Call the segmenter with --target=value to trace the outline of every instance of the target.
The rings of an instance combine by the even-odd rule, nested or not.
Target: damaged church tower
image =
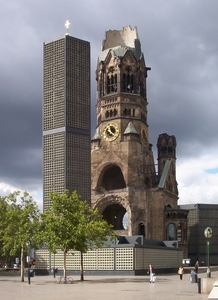
[[[157,142],[158,152],[158,166],[157,171],[154,161],[152,146],[149,142],[149,135],[147,119],[147,99],[146,86],[147,74],[150,69],[146,66],[138,35],[137,28],[133,29],[128,25],[121,30],[111,30],[107,31],[98,60],[96,73],[97,89],[97,124],[96,131],[92,140],[91,158],[92,198],[91,202],[93,209],[97,207],[105,219],[112,224],[119,235],[143,235],[146,239],[161,240],[177,240],[182,248],[186,249],[187,243],[187,211],[178,208],[178,193],[176,177],[176,138],[165,133],[160,135]],[[128,214],[128,226],[124,229],[123,220],[124,214]]]

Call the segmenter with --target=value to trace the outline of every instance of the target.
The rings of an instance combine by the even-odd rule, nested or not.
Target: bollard
[[[201,278],[199,278],[197,279],[198,287],[198,293],[201,294]]]
[[[31,283],[30,278],[30,269],[28,269],[28,284],[30,284]]]

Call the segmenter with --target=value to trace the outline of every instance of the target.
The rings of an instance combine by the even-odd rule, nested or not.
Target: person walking
[[[195,269],[194,269],[196,274],[198,274],[198,270],[199,264],[197,260],[195,264]]]
[[[148,274],[150,275],[150,283],[154,283],[155,279],[155,274],[154,269],[150,263],[147,273]]]
[[[181,281],[184,273],[184,269],[181,265],[178,270],[178,274],[180,275],[180,279]]]
[[[196,274],[195,269],[193,269],[190,274],[190,279],[191,283],[197,283],[197,272]]]

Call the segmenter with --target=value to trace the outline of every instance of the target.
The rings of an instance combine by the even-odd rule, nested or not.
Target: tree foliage
[[[20,191],[17,191],[2,199],[1,200],[1,208],[4,208],[1,212],[2,219],[1,220],[0,233],[1,237],[2,249],[3,256],[8,254],[14,256],[20,253],[21,271],[21,281],[24,281],[24,254],[26,254],[30,248],[34,248],[37,244],[36,239],[37,233],[40,227],[40,211],[35,201],[34,203],[32,196],[30,196],[28,192],[21,193]]]
[[[5,228],[6,228],[6,213],[8,206],[7,201],[6,203],[5,197],[0,197],[0,259],[5,262],[6,262],[10,259],[10,255],[7,251],[6,254],[3,250],[4,240],[3,240]]]
[[[93,210],[87,202],[80,199],[80,197],[75,190],[71,195],[67,190],[61,195],[52,192],[50,196],[51,200],[51,207],[46,212],[42,214],[42,227],[41,234],[44,242],[51,252],[56,253],[57,249],[62,249],[64,253],[64,275],[66,278],[66,255],[71,250],[80,251],[82,259],[82,253],[87,252],[92,247],[101,247],[107,239],[109,237],[114,238],[115,234],[111,226],[102,218],[97,209]],[[81,265],[81,280],[83,280],[83,265]]]

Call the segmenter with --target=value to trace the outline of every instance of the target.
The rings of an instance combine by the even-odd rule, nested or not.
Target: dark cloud
[[[0,181],[19,188],[29,190],[42,190],[42,81],[43,59],[43,43],[62,36],[65,32],[64,24],[67,19],[71,21],[70,34],[76,37],[90,41],[91,47],[91,63],[92,135],[96,125],[95,109],[96,99],[96,89],[95,72],[97,60],[106,31],[110,29],[122,29],[125,25],[137,26],[139,35],[147,66],[151,68],[148,78],[148,118],[150,133],[150,140],[153,145],[154,154],[156,155],[156,142],[159,134],[165,132],[176,136],[178,161],[201,158],[203,154],[209,152],[213,155],[217,152],[218,142],[216,129],[218,125],[217,117],[218,75],[218,45],[216,40],[217,30],[218,2],[214,0],[206,2],[202,0],[183,1],[139,0],[134,3],[123,0],[101,1],[103,0],[70,2],[66,0],[61,1],[50,1],[8,0],[1,5],[0,16],[0,37],[1,41],[0,56],[0,129]]]

